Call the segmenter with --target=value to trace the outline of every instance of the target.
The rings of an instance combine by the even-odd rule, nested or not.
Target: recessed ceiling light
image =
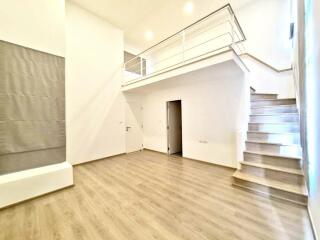
[[[146,40],[150,41],[153,40],[154,36],[154,33],[152,31],[148,30],[145,32],[145,36]]]
[[[193,13],[194,5],[192,1],[188,1],[190,2],[187,2],[184,6],[183,10],[185,14],[189,14],[188,15]]]

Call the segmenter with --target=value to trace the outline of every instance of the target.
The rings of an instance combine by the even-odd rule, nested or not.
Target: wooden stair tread
[[[296,100],[296,98],[280,98],[276,99],[259,99],[251,100],[251,102],[255,102],[268,101],[274,101],[289,100]],[[278,104],[277,106],[279,106]]]
[[[260,108],[276,108],[287,107],[291,107],[295,106],[296,108],[296,104],[287,104],[285,105],[276,105],[262,106],[254,106],[250,107],[253,109]]]
[[[267,164],[259,163],[250,162],[242,161],[241,164],[254,167],[260,168],[282,172],[292,174],[303,176],[305,176],[304,175],[301,169],[296,169],[283,167],[275,166]]]
[[[248,123],[253,124],[276,124],[281,125],[279,124],[284,124],[289,125],[287,124],[298,125],[300,123],[299,120],[291,121],[284,121],[280,122],[282,121],[272,122],[265,122],[262,120],[258,120],[260,121],[255,122],[257,121],[251,121]]]
[[[255,93],[251,93],[251,95],[277,95],[279,94],[273,93],[261,93],[253,92]]]
[[[244,151],[244,160],[240,162],[241,166],[241,170],[237,170],[234,174],[234,185],[248,189],[258,194],[262,194],[305,205],[307,200],[308,194],[306,186],[303,180],[304,176],[300,163],[302,157],[300,156],[301,146],[298,142],[295,135],[290,135],[286,136],[285,134],[299,134],[299,115],[296,98],[279,98],[279,95],[274,93],[251,93],[251,111],[247,134],[248,138],[245,142],[247,150]],[[275,135],[254,135],[257,134],[279,134],[279,136]],[[284,137],[290,138],[288,142]],[[285,155],[281,152],[283,152],[290,155]]]
[[[261,131],[255,131],[249,130],[251,131],[247,131],[247,133],[263,134],[273,134],[288,135],[299,134],[299,132],[277,132]]]
[[[233,177],[246,181],[261,185],[279,190],[288,192],[296,194],[305,196],[307,197],[308,195],[306,187],[303,185],[295,185],[289,184],[274,180],[267,179],[244,173],[240,172],[241,171],[236,171],[233,175]]]
[[[247,150],[243,152],[245,153],[259,155],[267,156],[272,157],[284,158],[296,160],[301,160],[301,157],[299,156],[292,156],[279,154],[267,152],[259,151],[251,151]]]
[[[300,123],[298,122],[249,122],[249,124],[269,124],[280,125],[284,124],[286,125],[290,124],[293,125],[297,125]]]
[[[300,146],[300,144],[290,144],[278,143],[266,141],[260,140],[246,140],[246,143],[251,143],[266,144],[271,145],[286,146]]]
[[[250,102],[264,101],[278,100],[282,100],[280,99],[268,98],[265,98],[261,99],[250,99]]]
[[[260,113],[253,113],[255,114],[250,114],[250,116],[281,116],[285,115],[283,116],[292,115],[299,115],[299,113],[264,113],[258,114]]]

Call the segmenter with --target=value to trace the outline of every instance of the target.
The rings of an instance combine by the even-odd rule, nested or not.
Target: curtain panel
[[[64,58],[6,42],[0,40],[0,174],[5,174],[61,162],[65,161],[66,150],[65,149],[66,142],[65,125],[65,62]]]

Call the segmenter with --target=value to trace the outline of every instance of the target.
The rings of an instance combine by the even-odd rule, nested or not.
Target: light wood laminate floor
[[[169,157],[163,154],[149,151],[144,151],[125,155],[118,156],[74,167],[75,187],[70,188],[47,195],[0,211],[0,240],[49,240],[53,239],[78,240],[111,240],[115,239],[128,240],[150,240],[154,239],[176,240],[181,239],[192,240],[219,239],[223,240],[240,239],[248,240],[261,239],[277,239],[281,240],[308,239],[313,239],[307,212],[305,208],[279,201],[265,198],[231,186],[233,170],[177,157]]]

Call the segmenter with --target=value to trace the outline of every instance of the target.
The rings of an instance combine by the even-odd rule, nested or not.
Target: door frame
[[[166,125],[167,143],[167,155],[170,155],[170,145],[169,128],[169,106],[170,102],[173,102],[180,101],[181,109],[180,111],[181,115],[181,151],[183,156],[183,127],[182,120],[183,122],[182,115],[182,108],[183,104],[182,103],[182,99],[174,99],[176,100],[172,100],[166,101]]]

